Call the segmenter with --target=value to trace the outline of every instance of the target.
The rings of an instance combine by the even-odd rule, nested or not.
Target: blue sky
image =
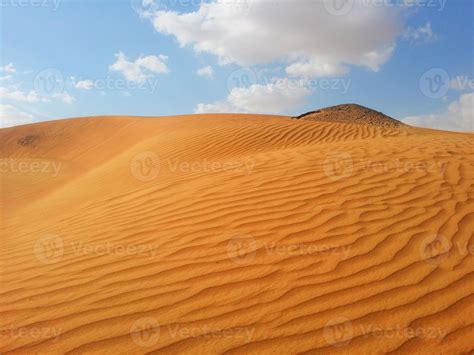
[[[353,102],[374,108],[411,124],[442,129],[473,131],[473,73],[474,2],[470,0],[333,0],[300,1],[260,0],[154,0],[75,1],[57,0],[1,0],[1,29],[0,115],[2,127],[32,122],[69,117],[118,114],[123,115],[158,116],[200,112],[248,112],[292,115],[335,104]]]

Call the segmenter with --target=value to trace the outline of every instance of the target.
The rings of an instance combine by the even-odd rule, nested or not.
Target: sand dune
[[[295,119],[281,116],[215,114],[152,118],[134,117],[92,117],[39,123],[0,130],[2,224],[0,320],[0,352],[5,353],[86,353],[90,352],[237,353],[466,353],[474,350],[474,262],[473,251],[474,211],[474,135],[361,122]]]

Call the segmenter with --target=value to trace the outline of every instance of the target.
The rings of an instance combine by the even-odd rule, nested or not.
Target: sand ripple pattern
[[[2,154],[2,247],[0,251],[0,352],[5,353],[85,353],[89,352],[142,353],[464,353],[474,351],[474,188],[474,135],[408,128],[395,129],[344,123],[297,121],[286,117],[246,115],[200,115],[158,118],[106,117],[58,121],[0,130],[0,150]],[[60,164],[58,176],[32,170],[31,160]],[[27,162],[27,171],[16,171],[11,162]],[[152,153],[160,165],[148,165]]]

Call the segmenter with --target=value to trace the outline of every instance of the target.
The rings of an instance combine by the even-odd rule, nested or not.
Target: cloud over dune
[[[362,2],[356,1],[349,16],[335,16],[329,12],[323,1],[254,0],[250,7],[239,7],[221,2],[202,3],[197,11],[184,13],[158,10],[148,14],[156,30],[161,33],[174,36],[181,46],[192,46],[196,52],[210,53],[216,56],[221,64],[235,63],[244,66],[269,63],[279,61],[286,63],[286,73],[293,75],[324,76],[346,74],[350,65],[363,67],[376,72],[391,56],[395,47],[395,40],[402,31],[400,9],[384,6],[368,6]]]
[[[421,127],[460,131],[474,131],[474,118],[473,114],[474,110],[474,92],[464,94],[457,100],[450,103],[445,111],[440,113],[415,116],[410,116],[403,119],[405,123]]]
[[[134,61],[130,61],[126,55],[122,52],[115,54],[116,58],[116,62],[109,66],[109,70],[121,72],[127,81],[131,81],[129,82],[144,83],[146,79],[155,74],[160,74],[170,72],[165,62],[167,61],[168,57],[164,55],[153,55],[141,56]]]
[[[298,81],[285,78],[273,78],[268,84],[254,84],[247,87],[237,87],[232,89],[230,93],[224,101],[220,101],[209,104],[199,104],[194,112],[198,113],[221,112],[243,112],[266,113],[281,113],[299,107],[305,103],[305,98],[312,92],[305,81]]]
[[[10,127],[18,125],[32,123],[33,121],[33,116],[30,114],[22,111],[16,107],[12,105],[6,104],[0,104],[0,128]]]

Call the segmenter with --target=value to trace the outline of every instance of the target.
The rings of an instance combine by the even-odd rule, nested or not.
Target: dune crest
[[[366,107],[356,104],[342,104],[308,112],[293,118],[323,122],[334,122],[356,124],[364,124],[381,127],[388,127],[395,128],[406,127],[406,125],[399,121],[382,113]]]
[[[222,114],[148,118],[140,117],[91,117],[39,123],[0,130],[2,215],[0,351],[4,353],[70,352],[245,353],[383,353],[466,353],[473,350],[474,280],[473,276],[474,176],[473,135],[414,128],[360,106],[346,104],[293,118],[280,116]]]

